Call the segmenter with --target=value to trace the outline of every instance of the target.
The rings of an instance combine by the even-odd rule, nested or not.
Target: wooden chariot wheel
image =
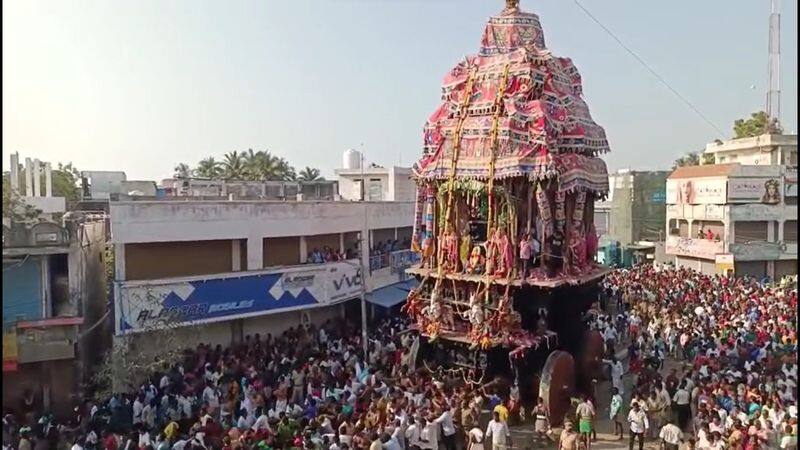
[[[550,354],[542,370],[538,396],[543,398],[545,406],[549,412],[551,425],[558,428],[563,422],[564,417],[569,410],[571,397],[575,391],[575,365],[573,357],[569,353],[559,350]]]

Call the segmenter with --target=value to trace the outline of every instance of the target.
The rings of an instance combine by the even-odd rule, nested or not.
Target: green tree
[[[278,157],[272,154],[268,151],[261,151],[255,152],[249,148],[248,151],[244,153],[246,178],[252,180],[283,181],[294,180],[296,177],[295,169],[283,158]]]
[[[734,123],[733,129],[735,138],[753,137],[765,134],[781,134],[783,130],[777,119],[770,120],[766,112],[762,111],[752,113],[750,119],[737,119]]]
[[[302,181],[311,181],[322,180],[325,179],[321,177],[320,174],[321,173],[319,169],[309,167],[305,167],[305,169],[301,170],[298,175],[298,179]]]
[[[221,165],[223,170],[222,177],[227,180],[240,180],[244,179],[247,173],[246,158],[243,153],[239,153],[237,150],[224,155]]]
[[[174,177],[179,178],[190,178],[192,171],[187,163],[178,163],[174,168]]]
[[[673,170],[678,167],[689,166],[693,166],[700,165],[701,163],[705,165],[714,163],[714,159],[713,155],[702,153],[704,152],[691,152],[675,160],[672,167]]]
[[[41,211],[26,203],[23,198],[17,190],[11,188],[10,177],[10,172],[4,172],[2,178],[2,215],[3,219],[7,219],[12,223],[22,223],[35,220],[39,215]]]
[[[51,175],[53,195],[57,197],[64,197],[68,203],[80,200],[81,196],[81,190],[80,186],[81,176],[79,172],[71,162],[66,164],[58,163],[57,169],[52,171]]]
[[[214,157],[210,156],[201,160],[193,171],[194,175],[201,178],[217,179],[222,175],[223,170],[219,162],[216,161]]]

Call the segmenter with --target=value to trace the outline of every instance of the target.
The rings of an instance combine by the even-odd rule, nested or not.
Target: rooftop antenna
[[[766,110],[769,120],[769,126],[771,129],[775,122],[779,122],[780,118],[780,25],[779,0],[771,0],[771,12],[769,20],[769,51],[768,74],[768,89],[766,101]]]

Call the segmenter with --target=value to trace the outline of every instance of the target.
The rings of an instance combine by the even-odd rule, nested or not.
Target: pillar
[[[767,241],[770,242],[776,242],[776,238],[778,234],[776,227],[776,224],[781,223],[778,221],[768,221],[768,227],[767,231],[768,231]]]
[[[45,185],[45,197],[52,197],[52,167],[50,162],[44,163]]]
[[[308,246],[307,241],[305,236],[300,236],[299,249],[300,258],[299,259],[301,263],[306,263],[308,258],[307,259],[308,253]]]
[[[115,281],[126,281],[125,249],[125,244],[114,244],[114,254],[115,276]]]
[[[37,197],[41,197],[41,167],[40,169],[41,164],[38,159],[34,159],[33,164],[33,196]]]
[[[777,222],[778,223],[777,238],[778,242],[784,242],[784,233],[785,223],[782,219]]]
[[[12,189],[19,191],[19,154],[16,152],[10,155],[10,185]]]
[[[231,239],[231,267],[232,271],[242,271],[241,264],[241,250],[240,241],[237,239]]]
[[[259,270],[263,268],[264,249],[262,236],[249,236],[247,239],[247,270]]]
[[[30,158],[26,158],[25,163],[25,196],[33,196],[33,162]]]
[[[339,233],[339,249],[340,253],[344,253],[345,251],[345,246],[344,233]]]

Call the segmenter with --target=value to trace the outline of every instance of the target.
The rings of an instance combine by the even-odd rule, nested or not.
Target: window
[[[369,201],[379,201],[383,200],[382,191],[382,184],[381,179],[369,179],[369,188],[368,197]]]
[[[672,236],[679,236],[680,234],[679,220],[677,219],[670,219],[668,228],[669,230],[669,234]]]
[[[735,233],[734,240],[735,243],[764,242],[768,240],[768,221],[742,221],[740,222],[736,222],[734,228]]]
[[[790,220],[784,222],[783,241],[789,243],[797,243],[797,220]]]

